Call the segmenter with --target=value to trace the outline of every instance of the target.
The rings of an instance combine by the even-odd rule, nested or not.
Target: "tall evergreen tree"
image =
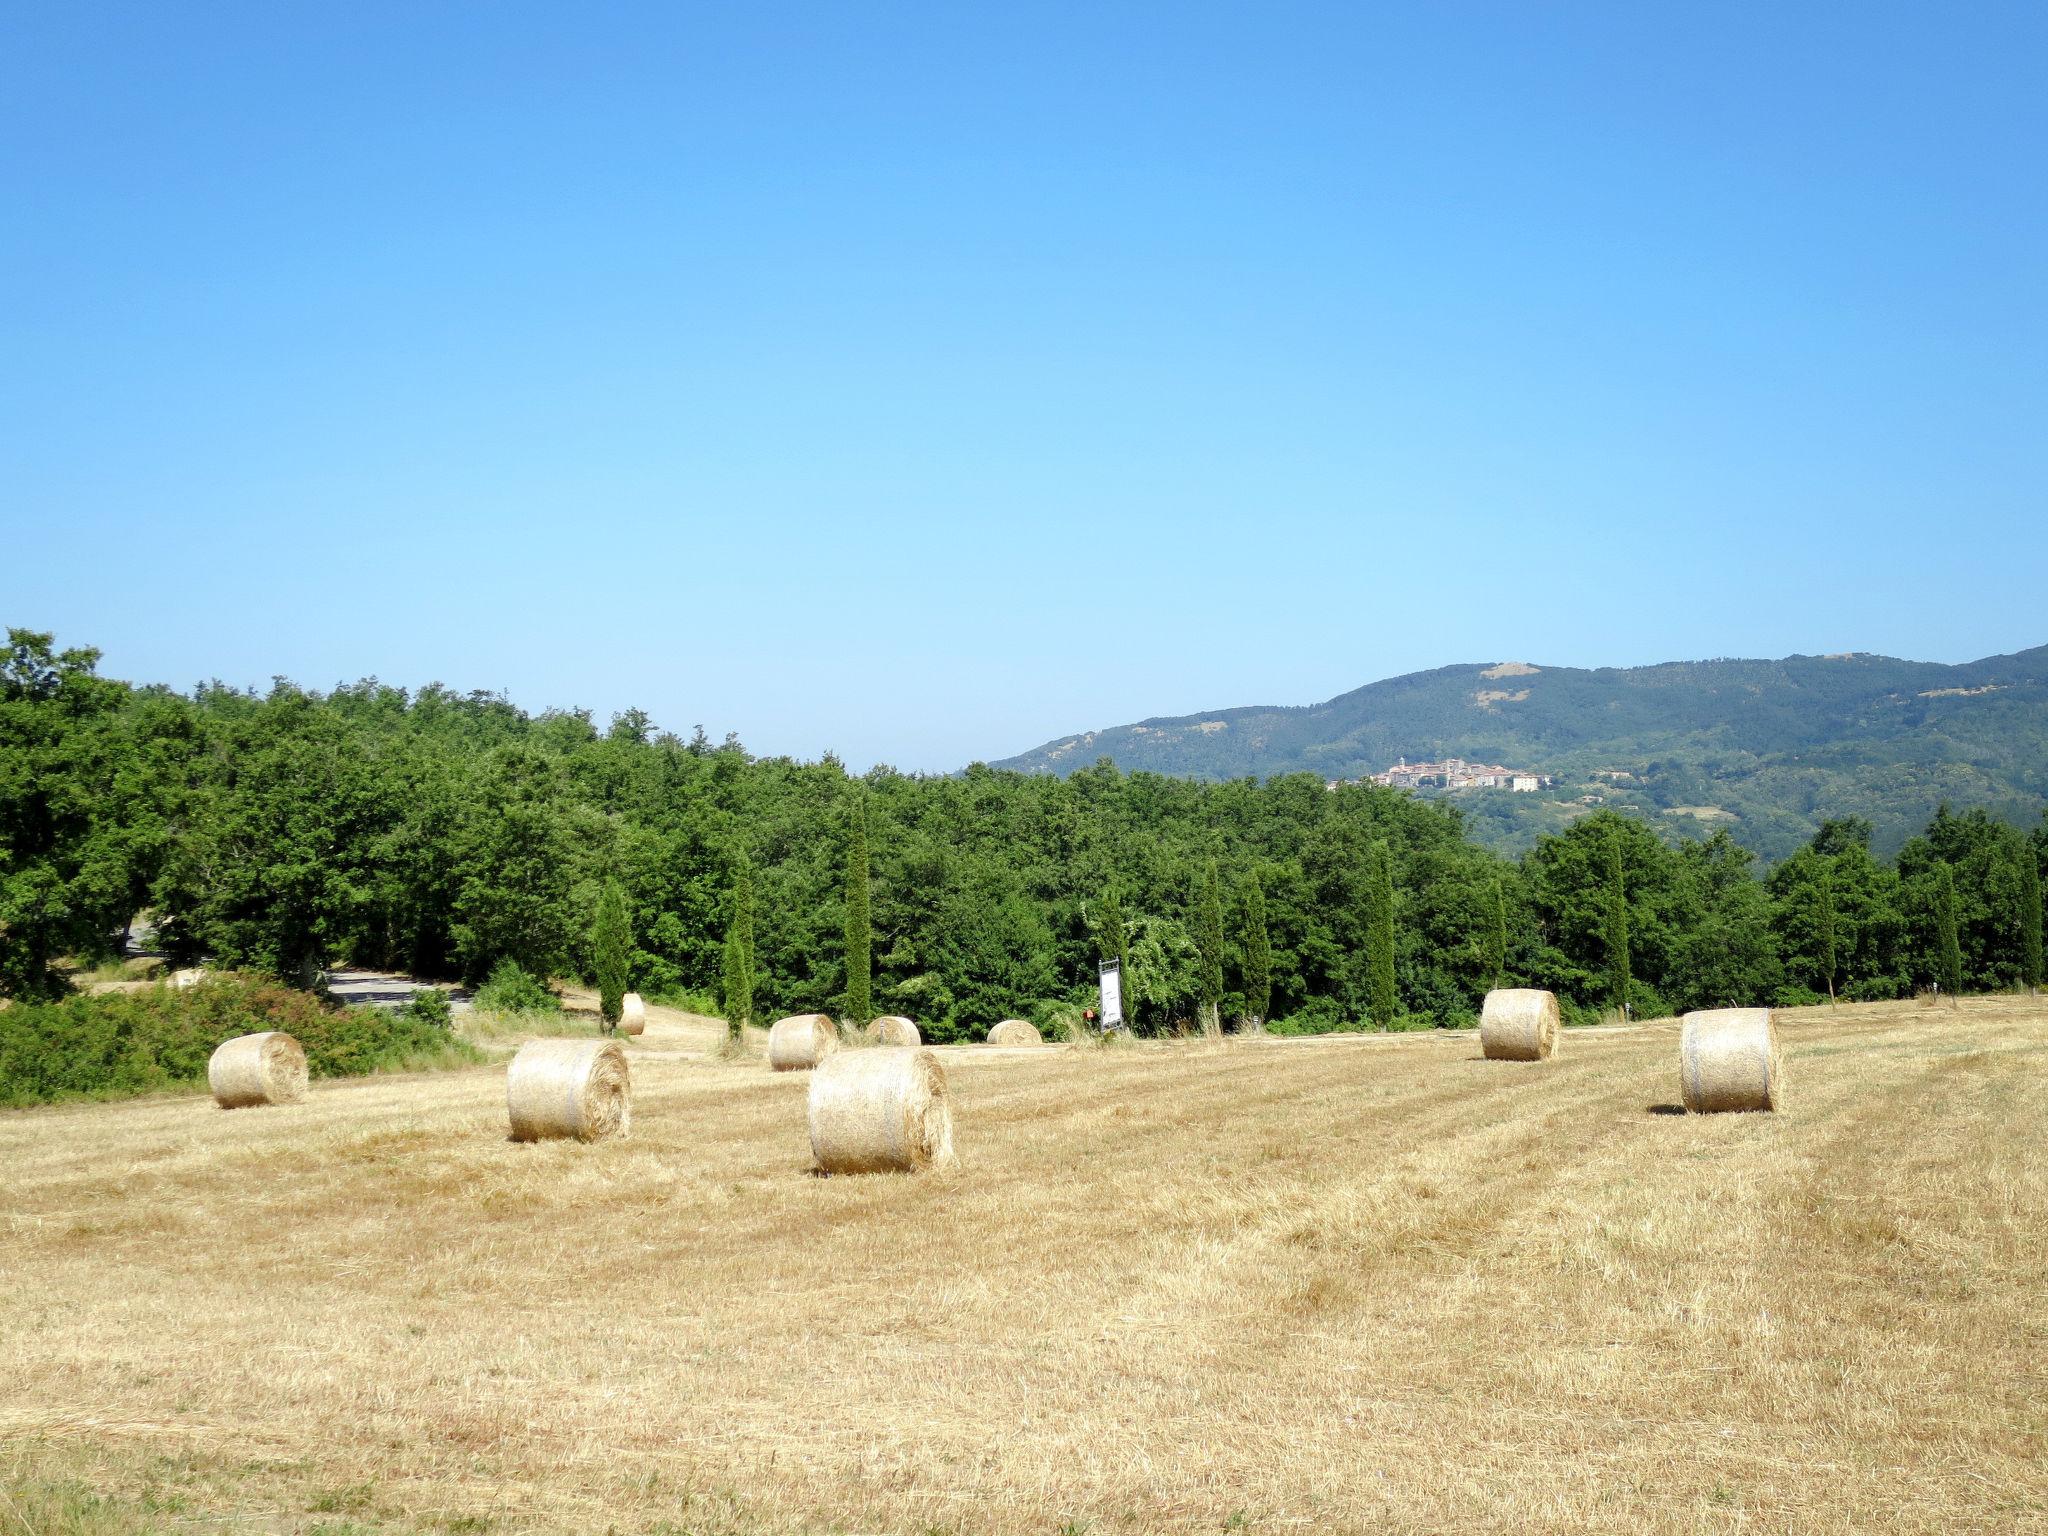
[[[744,1027],[753,1022],[754,1006],[753,904],[751,864],[743,853],[736,858],[730,913],[723,953],[722,976],[723,1003],[730,1037],[735,1043],[742,1038]]]
[[[845,920],[845,1016],[849,1024],[863,1029],[873,1017],[872,986],[870,867],[865,795],[857,795],[851,812],[846,871]]]
[[[1116,887],[1107,885],[1093,912],[1098,957],[1101,962],[1116,961],[1120,970],[1125,1023],[1131,1023],[1134,978],[1129,957],[1129,928]]]
[[[1610,828],[1605,855],[1606,892],[1605,935],[1609,976],[1610,997],[1614,1007],[1626,1016],[1631,977],[1630,966],[1627,900],[1619,825]]]
[[[1830,1003],[1835,1001],[1835,980],[1839,968],[1837,938],[1837,917],[1832,869],[1824,863],[1818,866],[1815,878],[1815,905],[1821,962]]]
[[[1942,987],[1953,998],[1960,997],[1963,983],[1963,963],[1959,939],[1955,893],[1952,869],[1945,860],[1935,865],[1934,912],[1936,931],[1938,978]]]
[[[751,982],[743,938],[737,921],[729,922],[722,954],[721,979],[722,1004],[727,1027],[728,1039],[735,1043],[741,1040],[752,1010]]]
[[[1492,930],[1489,936],[1489,958],[1493,975],[1492,986],[1497,990],[1505,985],[1509,937],[1507,909],[1502,881],[1498,877],[1493,881],[1492,900]]]
[[[1248,1025],[1256,1030],[1266,1022],[1271,1003],[1272,983],[1272,952],[1267,912],[1262,882],[1255,866],[1249,873],[1245,893],[1244,973]]]
[[[1223,991],[1223,962],[1224,932],[1218,876],[1215,862],[1212,858],[1206,864],[1198,906],[1195,937],[1199,959],[1197,992],[1199,1025],[1206,1034],[1220,1034],[1220,1008]]]
[[[600,1002],[602,1027],[608,1032],[616,1028],[622,1015],[624,993],[628,989],[632,942],[630,921],[623,892],[616,880],[607,880],[600,895],[592,928],[592,951]]]
[[[2038,990],[2044,982],[2043,929],[2043,902],[2037,861],[2032,846],[2023,844],[2019,853],[2021,865],[2021,952],[2022,980],[2032,990]]]
[[[1395,969],[1394,894],[1391,857],[1385,843],[1375,842],[1369,852],[1365,894],[1366,902],[1365,943],[1367,967],[1366,978],[1367,1003],[1372,1023],[1383,1029],[1392,1026],[1399,1008]]]
[[[737,857],[734,879],[734,907],[733,920],[738,929],[744,963],[746,1018],[749,1023],[755,1022],[755,986],[759,974],[756,953],[754,875],[751,860],[742,850]]]

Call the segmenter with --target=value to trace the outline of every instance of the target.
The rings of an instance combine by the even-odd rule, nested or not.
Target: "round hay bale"
[[[644,1034],[646,1026],[646,1005],[637,992],[627,992],[623,997],[618,1032],[624,1035],[638,1036]]]
[[[297,1039],[281,1031],[267,1031],[229,1039],[214,1050],[208,1064],[209,1090],[223,1109],[261,1105],[299,1104],[307,1094],[308,1070],[304,1051]]]
[[[870,1027],[870,1034],[873,1044],[881,1046],[918,1046],[922,1044],[921,1034],[913,1020],[903,1016],[883,1016],[874,1020]]]
[[[884,1047],[838,1054],[818,1064],[809,1088],[808,1120],[812,1151],[818,1167],[828,1174],[917,1171],[953,1161],[952,1128],[944,1071],[934,1053],[924,1048]]]
[[[820,1014],[784,1017],[771,1027],[769,1042],[769,1065],[776,1071],[813,1069],[836,1050],[839,1043],[835,1024],[828,1016]]]
[[[210,973],[206,967],[179,968],[173,972],[170,979],[171,986],[177,990],[182,990],[198,985],[207,979]]]
[[[1491,990],[1485,997],[1480,1022],[1481,1051],[1486,1059],[1517,1061],[1541,1061],[1549,1058],[1556,1049],[1560,1024],[1560,1011],[1556,996],[1547,990],[1511,988]]]
[[[1684,1106],[1689,1112],[1774,1111],[1785,1100],[1782,1059],[1771,1009],[1754,1008],[1700,1011],[1685,1014],[1681,1032],[1681,1084]]]
[[[1037,1027],[1029,1021],[1020,1019],[1005,1019],[990,1029],[987,1038],[987,1043],[998,1046],[1035,1046],[1043,1043],[1041,1034]]]
[[[514,1141],[566,1138],[593,1141],[630,1134],[631,1086],[626,1054],[616,1039],[542,1038],[529,1041],[515,1054],[507,1068],[507,1107]]]

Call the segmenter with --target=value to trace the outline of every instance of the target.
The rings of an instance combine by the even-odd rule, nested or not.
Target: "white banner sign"
[[[1099,972],[1101,999],[1101,1024],[1104,1029],[1122,1028],[1124,1024],[1121,991],[1121,978],[1120,961],[1100,961]]]

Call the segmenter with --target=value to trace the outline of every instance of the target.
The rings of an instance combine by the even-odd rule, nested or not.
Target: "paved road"
[[[434,984],[399,974],[356,969],[337,969],[330,973],[329,989],[335,1001],[355,1005],[368,1005],[395,1009],[404,1007],[419,990]],[[454,1012],[464,1012],[471,1006],[471,993],[459,987],[444,986]]]

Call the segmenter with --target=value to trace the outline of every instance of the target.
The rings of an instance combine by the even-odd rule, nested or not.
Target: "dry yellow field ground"
[[[943,1178],[811,1176],[801,1075],[709,1057],[714,1025],[660,1013],[633,1052],[634,1136],[598,1146],[508,1142],[501,1068],[316,1086],[305,1108],[219,1112],[200,1097],[0,1114],[0,1531],[945,1532],[1345,1531],[1935,1532],[2048,1530],[2048,1007],[2002,998],[1941,1010],[1891,1004],[1785,1016],[1791,1107],[1777,1116],[1676,1115],[1676,1024],[1568,1034],[1550,1064],[1486,1063],[1469,1035],[946,1053],[963,1166]]]

